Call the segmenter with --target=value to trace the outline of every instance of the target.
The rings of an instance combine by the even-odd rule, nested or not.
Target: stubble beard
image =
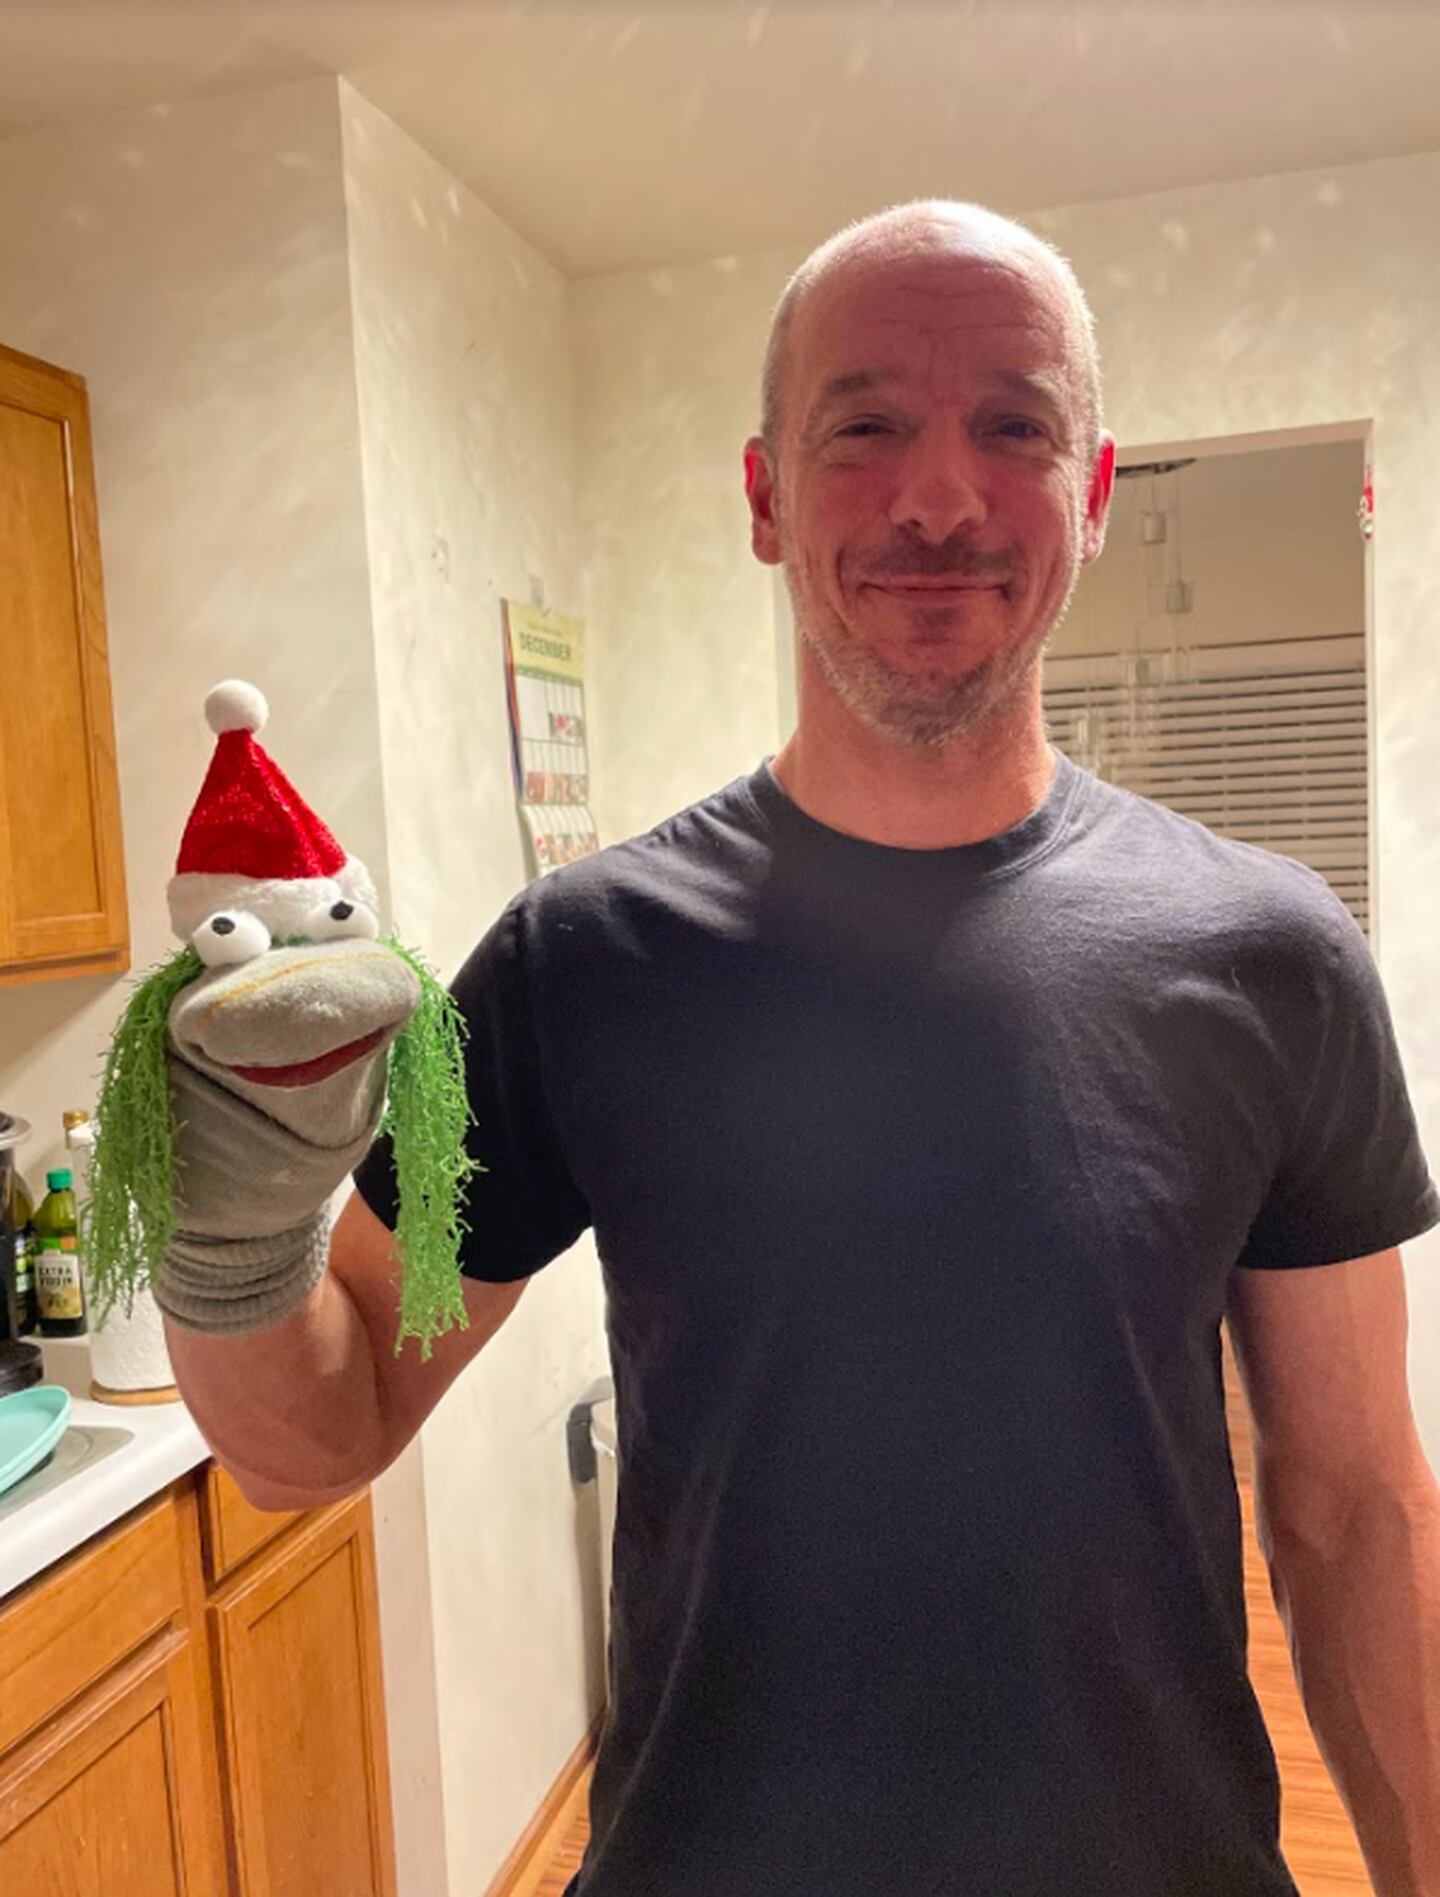
[[[1039,630],[1015,644],[1003,646],[962,673],[946,668],[898,669],[856,635],[837,614],[826,614],[823,632],[812,620],[799,596],[788,561],[786,574],[797,630],[837,698],[860,722],[895,744],[918,749],[935,749],[971,734],[1003,715],[1030,682],[1072,599],[1081,567],[1077,556],[1061,606]]]

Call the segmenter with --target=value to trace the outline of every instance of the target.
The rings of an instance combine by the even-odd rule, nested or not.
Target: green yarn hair
[[[468,1329],[458,1264],[462,1235],[468,1229],[461,1210],[465,1184],[478,1168],[466,1151],[466,1134],[472,1119],[465,1082],[463,1049],[465,1026],[461,1010],[422,957],[390,936],[384,944],[405,961],[420,982],[420,1000],[415,1014],[390,1048],[387,1102],[381,1130],[391,1136],[399,1200],[396,1238],[402,1262],[400,1321],[394,1349],[398,1355],[408,1334],[420,1339],[422,1360],[429,1360],[433,1338],[455,1326]]]
[[[82,1254],[101,1319],[122,1296],[129,1316],[136,1285],[152,1283],[174,1233],[174,1134],[166,1059],[166,1030],[170,1008],[176,996],[205,970],[199,955],[188,944],[151,969],[139,983],[117,1025],[106,1058],[94,1119],[96,1136],[89,1173],[90,1199],[82,1215]]]
[[[381,1128],[392,1140],[399,1204],[396,1237],[402,1264],[396,1355],[409,1335],[420,1339],[422,1361],[430,1358],[434,1337],[468,1325],[457,1262],[465,1223],[462,1208],[464,1186],[477,1167],[465,1149],[471,1116],[464,1078],[464,1021],[457,1005],[421,956],[389,937],[383,944],[408,964],[420,984],[419,1007],[389,1048],[386,1105]],[[175,1231],[174,1187],[175,1135],[168,1080],[166,1041],[169,1011],[177,995],[205,971],[199,955],[188,945],[151,969],[138,985],[112,1037],[99,1090],[83,1244],[91,1290],[102,1318],[119,1299],[130,1312],[136,1286],[154,1284]]]

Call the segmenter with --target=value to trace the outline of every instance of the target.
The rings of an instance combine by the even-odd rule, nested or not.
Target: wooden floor
[[[1250,1444],[1240,1396],[1231,1372],[1227,1377],[1231,1400],[1233,1449],[1245,1523],[1246,1545],[1245,1575],[1250,1627],[1251,1676],[1278,1758],[1283,1788],[1282,1841],[1286,1857],[1303,1897],[1370,1897],[1371,1889],[1351,1824],[1314,1746],[1294,1682],[1284,1633],[1271,1599],[1268,1578],[1254,1535]],[[586,1772],[536,1857],[533,1871],[516,1887],[512,1897],[561,1897],[580,1863],[587,1837],[586,1808],[590,1773]]]

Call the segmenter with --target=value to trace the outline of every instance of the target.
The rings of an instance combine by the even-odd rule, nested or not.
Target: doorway
[[[1355,438],[1243,450],[1122,454],[1106,551],[1081,577],[1069,613],[1051,643],[1044,668],[1044,707],[1054,743],[1094,773],[1196,819],[1215,831],[1297,859],[1323,875],[1368,935],[1374,914],[1370,838],[1370,722],[1366,632],[1367,546],[1357,514],[1365,480],[1365,444]]]

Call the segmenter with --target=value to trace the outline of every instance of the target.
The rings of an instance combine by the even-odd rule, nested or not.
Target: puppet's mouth
[[[382,1042],[389,1030],[382,1027],[358,1039],[305,1062],[274,1066],[231,1066],[229,1070],[243,1080],[255,1084],[286,1088],[305,1086],[322,1080],[368,1054]]]

